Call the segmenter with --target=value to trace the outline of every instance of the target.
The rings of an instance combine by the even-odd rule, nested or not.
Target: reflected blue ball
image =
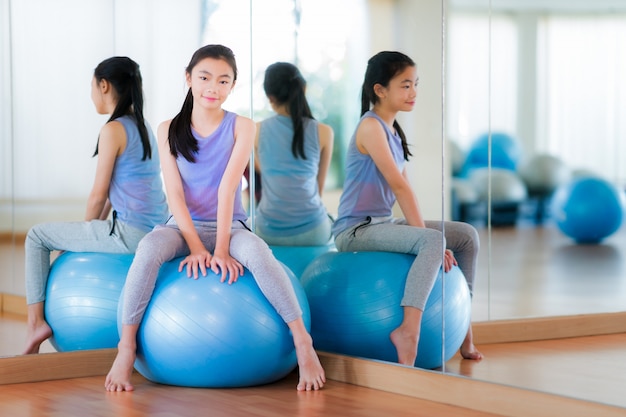
[[[324,254],[311,263],[304,273],[301,281],[309,300],[312,324],[311,332],[316,348],[325,351],[387,361],[397,362],[397,353],[389,338],[390,333],[401,324],[404,309],[400,305],[408,272],[416,256],[406,254],[383,252],[337,252]],[[458,267],[454,267],[451,271],[445,274],[440,273],[430,294],[423,315],[417,357],[414,366],[429,369],[438,368],[458,351],[467,333],[470,324],[471,306],[469,290],[464,276]],[[445,334],[442,329],[445,323]]]
[[[337,251],[334,242],[326,245],[318,246],[287,246],[269,245],[275,257],[292,271],[296,277],[300,278],[308,265],[318,257],[325,253],[332,251]]]
[[[500,168],[515,171],[523,154],[521,145],[517,139],[508,134],[500,132],[493,132],[490,139],[489,134],[486,133],[478,137],[472,144],[468,151],[463,170],[463,174],[467,176],[473,169],[489,167],[489,159],[491,156],[491,167],[496,168]],[[491,145],[491,153],[488,151]]]
[[[107,348],[116,348],[119,340],[117,329],[117,318],[118,300],[134,255],[130,254],[80,253],[65,252],[54,261],[49,272],[44,309],[45,317],[53,332],[50,342],[55,349],[61,352],[79,350]]]
[[[623,191],[604,179],[596,177],[579,177],[559,187],[554,194],[551,206],[552,215],[557,225],[562,232],[578,243],[585,244],[597,244],[618,230],[622,226],[626,204],[626,200]]]

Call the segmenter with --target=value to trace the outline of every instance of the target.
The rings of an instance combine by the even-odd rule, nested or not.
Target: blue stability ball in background
[[[573,180],[558,188],[553,196],[551,210],[557,225],[562,232],[573,239],[578,243],[598,243],[619,229],[623,221],[625,206],[624,192],[606,180],[596,177],[582,177]]]
[[[179,258],[164,264],[161,268],[153,295],[139,329],[137,339],[138,345],[135,369],[150,381],[171,385],[208,388],[253,386],[273,382],[286,376],[296,367],[297,361],[292,337],[288,327],[259,289],[251,273],[247,270],[234,284],[220,283],[220,277],[208,269],[206,277],[188,278],[185,272],[178,272]],[[305,293],[296,277],[286,269],[294,288],[303,313],[304,325],[310,330],[310,313]]]
[[[336,248],[333,242],[326,245],[320,246],[283,246],[269,245],[275,257],[292,271],[296,277],[300,278],[308,265],[319,256],[330,251],[336,251]]]
[[[60,255],[53,263],[49,274],[44,307],[46,320],[54,332],[49,342],[58,352],[116,347],[119,340],[117,328],[117,316],[118,300],[134,255],[130,254],[80,253],[67,252]]]
[[[513,137],[505,133],[495,132],[491,134],[491,166],[494,168],[500,168],[515,171],[523,153],[520,143]],[[463,171],[465,175],[475,168],[481,168],[489,166],[489,134],[483,134],[475,140],[468,151]]]
[[[397,352],[389,338],[390,333],[401,324],[404,309],[400,306],[408,271],[416,257],[412,255],[383,252],[339,252],[325,254],[315,260],[305,271],[301,281],[309,299],[312,324],[311,332],[316,348],[325,351],[388,361],[397,362]],[[458,267],[454,267],[443,279],[440,273],[429,297],[423,316],[415,366],[428,369],[440,367],[458,351],[467,333],[470,324],[471,306],[470,295],[465,278]],[[442,343],[442,314],[445,315],[445,343]],[[445,301],[441,296],[445,291]]]

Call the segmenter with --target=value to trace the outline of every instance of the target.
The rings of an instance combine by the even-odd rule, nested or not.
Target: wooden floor
[[[77,417],[123,417],[146,416],[169,417],[182,416],[243,417],[268,417],[272,416],[297,417],[335,416],[350,417],[407,417],[456,416],[463,417],[496,416],[488,414],[385,392],[332,381],[322,390],[317,392],[296,392],[295,387],[297,377],[293,374],[278,382],[265,386],[242,389],[197,389],[166,386],[150,383],[139,375],[135,376],[136,391],[129,393],[106,393],[102,387],[103,377],[93,377],[47,382],[7,385],[0,387],[0,415],[9,417],[37,417],[42,416]]]
[[[523,388],[622,407],[626,417],[626,334],[608,335],[517,343],[490,344],[479,346],[486,359],[480,362],[466,361],[456,356],[446,363],[446,372],[482,380]]]
[[[487,228],[479,229],[481,247],[477,277],[475,281],[472,313],[474,321],[499,320],[504,319],[617,312],[626,310],[626,225],[598,245],[578,245],[562,233],[553,224],[549,223],[540,228],[532,224],[523,224],[516,227],[491,228],[491,242]]]

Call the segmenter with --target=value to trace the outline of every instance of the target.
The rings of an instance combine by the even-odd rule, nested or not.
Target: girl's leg
[[[426,221],[426,227],[442,231],[444,231],[447,247],[448,249],[452,250],[460,268],[464,275],[471,294],[472,292],[477,266],[480,243],[478,233],[474,227],[467,223],[448,221],[443,222],[439,221]]]
[[[444,239],[440,232],[436,230],[386,222],[385,223],[358,225],[338,235],[335,242],[340,251],[380,251],[412,254],[416,256],[406,278],[405,290],[401,303],[404,312],[402,324],[389,335],[396,349],[398,354],[398,362],[407,365],[413,366],[416,358],[423,311],[442,263]]]
[[[413,366],[417,357],[417,350],[421,326],[421,322],[423,314],[423,310],[408,306],[403,306],[403,320],[400,326],[391,332],[390,339],[396,348],[398,356],[398,363],[404,365]]]
[[[46,223],[35,225],[29,230],[25,242],[25,268],[26,296],[28,307],[27,341],[23,354],[29,354],[38,353],[41,343],[52,335],[52,331],[44,317],[44,301],[50,265],[51,251],[56,250],[63,250],[80,252],[133,253],[138,242],[146,233],[118,222],[115,232],[111,234],[111,221],[91,221],[89,222],[70,222]]]
[[[52,330],[45,319],[44,308],[44,301],[27,305],[27,334],[26,345],[21,354],[35,354],[39,353],[40,345],[52,335]]]
[[[292,333],[299,369],[299,382],[297,386],[297,390],[317,390],[323,387],[325,380],[325,374],[314,348],[312,339],[305,327],[302,317],[302,312],[290,280],[282,266],[274,257],[267,244],[260,238],[241,226],[235,223],[231,234],[230,251],[231,255],[247,268],[253,275],[262,292],[287,324]]]
[[[471,294],[472,295],[478,259],[478,253],[480,245],[478,234],[475,228],[468,223],[447,221],[443,223],[439,221],[426,221],[426,227],[444,231],[448,249],[452,250],[460,268],[464,275],[468,285]],[[481,360],[483,356],[473,343],[473,334],[471,324],[460,349],[461,355],[466,359]]]
[[[105,388],[109,391],[130,391],[134,389],[130,381],[136,357],[136,335],[145,311],[153,293],[159,270],[162,264],[176,257],[188,254],[188,249],[180,231],[176,227],[158,226],[140,241],[126,280],[122,302],[122,332],[118,346],[118,352],[111,368],[105,380]]]

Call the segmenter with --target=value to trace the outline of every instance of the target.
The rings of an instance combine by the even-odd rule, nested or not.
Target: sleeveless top
[[[395,196],[382,174],[378,169],[370,155],[361,154],[356,145],[356,129],[348,146],[346,161],[346,176],[338,210],[338,216],[333,228],[334,237],[343,231],[359,223],[366,221],[368,217],[387,217],[392,215],[392,208],[396,200]],[[366,118],[376,118],[384,128],[391,151],[396,165],[401,172],[404,168],[405,162],[401,139],[399,135],[391,131],[381,118],[372,111],[368,111],[361,118],[359,124]]]
[[[256,220],[257,226],[264,234],[272,236],[292,236],[312,230],[328,218],[327,213],[319,194],[317,179],[320,159],[320,147],[317,121],[312,119],[304,120],[304,147],[306,159],[295,158],[292,152],[293,124],[289,116],[276,115],[261,122],[259,129],[258,156],[261,166],[261,199],[258,207]]]
[[[157,144],[150,126],[146,123],[147,130],[152,152],[152,157],[142,161],[143,153],[143,148],[140,135],[134,118],[130,116],[123,116],[114,120],[122,124],[126,132],[127,142],[125,149],[116,159],[113,170],[109,191],[109,200],[112,206],[116,220],[125,223],[148,233],[155,225],[164,223],[168,216],[168,208],[160,174],[160,167]]]
[[[224,110],[224,117],[217,129],[207,137],[202,137],[192,128],[192,133],[198,144],[198,152],[194,154],[195,162],[187,161],[180,153],[176,160],[182,181],[185,199],[192,221],[217,221],[218,193],[220,183],[232,153],[235,142],[234,138],[236,114]],[[242,187],[240,181],[235,196],[233,215],[233,221],[246,221],[247,215],[243,207],[241,196]]]

